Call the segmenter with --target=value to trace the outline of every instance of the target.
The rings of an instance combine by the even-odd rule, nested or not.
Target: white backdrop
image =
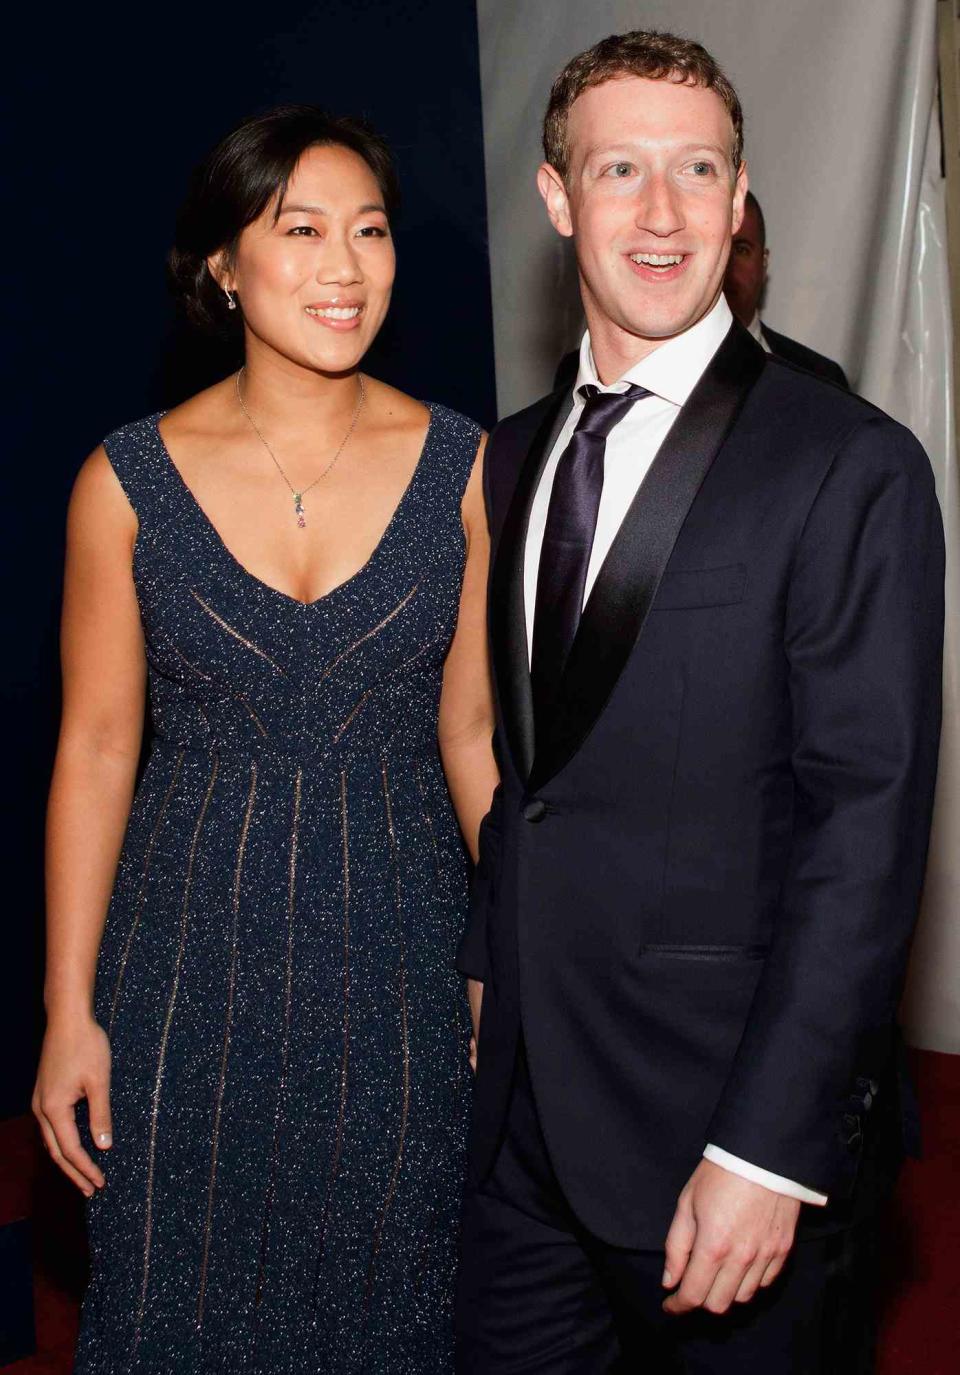
[[[936,99],[936,0],[647,0],[478,0],[499,413],[507,414],[547,391],[557,362],[582,329],[571,248],[550,230],[535,188],[541,120],[551,81],[567,60],[608,33],[641,27],[669,29],[702,40],[729,74],[744,102],[749,177],[765,211],[772,267],[765,316],[772,326],[841,361],[857,391],[911,427],[926,446],[936,473],[948,535],[948,616],[944,735],[932,850],[905,1008],[908,1036],[917,1045],[960,1053],[960,681],[958,619],[960,500],[953,435],[944,193]]]

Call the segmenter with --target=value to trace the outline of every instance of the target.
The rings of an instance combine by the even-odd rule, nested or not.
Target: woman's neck
[[[277,434],[332,429],[348,423],[356,408],[359,392],[357,369],[341,373],[328,373],[303,366],[270,350],[255,346],[248,347],[239,385],[244,404],[262,426]]]

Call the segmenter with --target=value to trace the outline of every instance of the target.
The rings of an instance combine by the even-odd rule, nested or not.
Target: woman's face
[[[395,271],[395,251],[378,181],[363,158],[345,147],[334,145],[309,148],[295,165],[277,214],[275,201],[242,232],[233,263],[222,267],[212,258],[210,265],[226,289],[236,292],[243,311],[249,353],[253,341],[310,370],[338,373],[353,369],[368,350],[381,325],[389,305]]]

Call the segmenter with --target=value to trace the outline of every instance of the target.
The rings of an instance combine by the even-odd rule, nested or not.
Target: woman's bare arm
[[[105,1032],[94,1020],[93,993],[97,956],[124,832],[129,816],[142,735],[146,675],[144,645],[132,574],[132,552],[138,523],[101,447],[90,456],[77,478],[69,509],[61,645],[63,676],[63,714],[47,814],[47,960],[45,990],[47,1025],[33,1105],[51,1156],[86,1194],[103,1184],[102,1172],[81,1147],[73,1107],[83,1097],[88,1098],[92,1136],[103,1149],[110,1145],[109,1074],[110,1052]]]
[[[489,537],[483,500],[482,477],[483,440],[463,500],[463,518],[467,541],[467,556],[457,628],[446,663],[441,698],[439,724],[440,751],[450,792],[462,831],[473,860],[477,860],[480,822],[489,810],[493,792],[499,780],[492,744],[494,718],[487,635],[487,578],[489,559]],[[467,982],[475,1035],[478,1028],[483,985],[471,980]]]
[[[482,496],[482,462],[483,446],[482,442],[463,500],[463,518],[467,541],[467,555],[456,630],[446,662],[440,703],[438,735],[440,751],[452,799],[462,831],[474,862],[477,858],[480,822],[487,813],[498,776],[492,746],[494,721],[486,625],[487,576],[489,560],[489,540]]]

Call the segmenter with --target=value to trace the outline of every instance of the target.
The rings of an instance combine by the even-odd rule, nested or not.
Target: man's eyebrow
[[[325,215],[329,213],[324,207],[315,204],[297,203],[285,203],[280,206],[278,213],[280,215],[288,213],[304,213]],[[384,205],[380,203],[369,203],[359,206],[356,213],[361,214],[375,212],[386,213]]]
[[[592,147],[588,148],[585,155],[586,159],[603,155],[614,155],[631,153],[636,151],[636,145],[632,144],[599,144]]]
[[[642,143],[631,143],[601,144],[589,149],[586,154],[586,159],[607,155],[617,156],[622,155],[631,155],[643,150],[648,144],[663,145],[668,140],[649,140]],[[682,144],[674,150],[681,154],[701,151],[710,151],[725,159],[730,157],[730,149],[709,141]]]
[[[709,151],[713,152],[724,158],[728,158],[731,150],[715,143],[708,141],[700,143],[694,143],[686,145],[678,151],[684,152]]]

